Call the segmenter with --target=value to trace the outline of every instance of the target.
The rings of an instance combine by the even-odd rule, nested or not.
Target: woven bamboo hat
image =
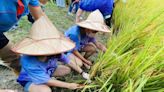
[[[55,27],[52,23],[46,16],[43,16],[37,20],[32,26],[32,27],[30,31],[29,37],[25,38],[24,40],[17,44],[11,49],[13,52],[23,54],[35,56],[52,55],[62,53],[70,50],[74,48],[75,46],[75,44],[70,40],[64,37]]]
[[[108,28],[106,24],[105,23],[103,16],[99,10],[96,10],[90,14],[86,20],[81,22],[77,23],[78,26],[89,29],[96,31],[107,32],[111,32]]]

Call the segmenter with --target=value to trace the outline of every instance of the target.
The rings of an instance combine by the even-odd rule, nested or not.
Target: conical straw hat
[[[89,29],[96,31],[107,32],[111,32],[108,28],[104,21],[104,20],[103,16],[99,10],[96,10],[90,14],[86,20],[81,22],[77,23],[78,26]]]
[[[24,40],[14,46],[11,50],[17,53],[29,55],[36,56],[48,55],[52,55],[62,53],[70,50],[74,48],[75,46],[75,44],[70,40],[64,37],[55,27],[52,23],[46,16],[43,16],[37,20],[32,26],[29,37],[24,39]]]

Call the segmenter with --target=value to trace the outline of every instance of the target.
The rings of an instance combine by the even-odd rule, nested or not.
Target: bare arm
[[[41,4],[45,5],[48,1],[49,0],[39,0]]]
[[[64,88],[73,89],[82,88],[78,86],[80,85],[79,84],[73,83],[61,82],[63,81],[56,80],[50,79],[52,80],[49,80],[47,84],[48,86],[59,87]]]
[[[83,10],[79,8],[76,14],[76,23],[80,22],[80,18],[84,11]]]
[[[75,0],[73,3],[79,2],[81,0]]]
[[[73,50],[73,54],[79,58],[85,63],[89,65],[92,65],[92,63],[88,60],[83,57],[76,49],[74,52]]]
[[[96,41],[94,44],[95,44],[98,49],[104,52],[108,49],[101,43]]]
[[[82,73],[84,71],[80,68],[80,66],[75,63],[74,63],[74,61],[71,60],[70,63],[68,63],[68,66],[71,67],[73,70],[77,71],[78,73]],[[75,62],[76,62],[76,61]]]
[[[34,18],[36,20],[40,18],[41,16],[45,15],[40,6],[32,7],[34,6],[29,5],[30,12]]]

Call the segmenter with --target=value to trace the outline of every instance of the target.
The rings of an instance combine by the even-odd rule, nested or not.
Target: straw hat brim
[[[89,29],[94,31],[107,32],[111,32],[105,24],[97,23],[99,22],[94,22],[87,20],[77,23],[78,26]]]
[[[62,37],[64,38],[58,39],[59,38],[55,39],[54,38],[52,39],[47,39],[39,40],[37,41],[30,38],[26,38],[18,44],[14,46],[11,50],[16,53],[29,55],[34,56],[43,56],[43,55],[45,56],[58,54],[63,53],[72,49],[75,47],[75,44],[71,41],[69,39]]]

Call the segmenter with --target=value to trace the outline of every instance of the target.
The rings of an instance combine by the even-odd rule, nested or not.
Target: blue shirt
[[[53,57],[49,57],[48,61],[47,62],[43,62],[38,60],[37,57],[33,56],[23,55],[21,58],[21,63],[22,67],[21,72],[17,80],[21,85],[21,81],[23,83],[25,81],[31,82],[35,84],[44,84],[48,82],[51,78],[51,76],[52,76],[54,72],[57,67],[57,61],[61,61],[65,63],[66,63],[70,62],[67,60],[69,60],[63,53],[61,56]]]
[[[114,0],[81,0],[79,5],[80,9],[91,12],[97,10],[95,9],[99,9],[101,13],[102,13],[104,17],[108,15],[111,15],[113,11],[113,8]]]
[[[18,18],[17,13],[17,7],[18,3],[17,2],[19,1],[15,0],[0,0],[0,33],[8,31],[13,25],[17,23],[17,22],[20,18],[22,16],[27,14],[28,12],[28,5],[35,6],[39,6],[39,1],[37,0],[22,0],[22,2],[24,5],[24,10],[23,14],[21,14]]]
[[[96,39],[91,37],[89,37],[86,35],[81,35],[80,31],[80,27],[76,25],[71,27],[65,32],[65,36],[72,40],[74,42],[75,42],[76,45],[74,49],[72,50],[79,50],[83,47],[90,42],[94,42],[92,43],[96,42]]]

